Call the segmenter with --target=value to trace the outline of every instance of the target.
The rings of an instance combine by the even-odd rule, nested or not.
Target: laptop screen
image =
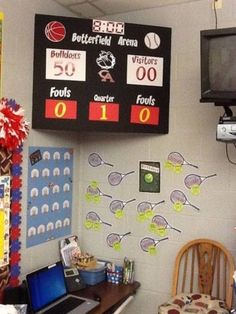
[[[27,275],[26,277],[28,289],[29,296],[32,310],[37,311],[45,307],[51,303],[67,294],[66,286],[65,283],[63,267],[61,262],[57,262],[57,263],[40,269],[34,272]]]

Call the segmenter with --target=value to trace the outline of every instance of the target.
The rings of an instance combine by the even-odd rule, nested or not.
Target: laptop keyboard
[[[66,314],[73,310],[75,308],[79,305],[86,301],[79,299],[71,297],[69,297],[63,301],[53,306],[54,307],[44,312],[44,314]]]

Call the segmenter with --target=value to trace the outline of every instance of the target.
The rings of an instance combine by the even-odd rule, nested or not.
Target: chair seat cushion
[[[192,313],[193,314],[228,314],[229,312],[224,301],[218,300],[208,295],[204,294],[189,293],[187,294],[181,293],[172,298],[166,303],[159,306],[158,313],[161,314],[180,314],[184,313],[188,314]]]

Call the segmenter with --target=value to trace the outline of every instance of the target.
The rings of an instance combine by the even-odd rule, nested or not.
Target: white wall
[[[15,99],[25,110],[25,115],[28,121],[31,121],[32,105],[33,62],[34,21],[34,14],[63,15],[68,17],[68,12],[51,1],[41,0],[4,0],[0,2],[0,11],[4,12],[3,33],[3,85],[2,96]],[[40,246],[36,246],[30,249],[26,249],[25,245],[26,239],[27,192],[28,146],[41,146],[70,147],[74,148],[74,163],[75,169],[78,169],[79,152],[78,139],[78,134],[58,132],[39,131],[30,129],[30,134],[24,145],[23,173],[22,202],[22,225],[21,238],[22,246],[21,250],[22,260],[21,265],[22,277],[28,272],[45,264],[54,262],[59,258],[58,251],[58,240],[54,241],[48,242]],[[73,217],[73,232],[77,232],[77,210],[74,210]],[[78,176],[74,175],[73,191],[78,190]],[[78,208],[78,198],[74,196],[73,203],[73,209]]]
[[[223,243],[236,257],[235,242],[236,235],[233,227],[236,223],[235,197],[236,183],[235,179],[236,167],[228,162],[225,153],[225,144],[216,142],[216,127],[219,117],[223,112],[223,108],[217,108],[212,104],[205,104],[199,103],[200,95],[200,30],[215,28],[214,12],[211,6],[211,1],[202,0],[184,4],[167,6],[149,10],[138,11],[133,13],[108,16],[107,20],[119,20],[132,23],[146,24],[171,27],[172,33],[171,81],[170,96],[170,130],[168,135],[116,135],[92,134],[82,138],[82,159],[84,163],[81,168],[83,180],[81,184],[81,189],[86,187],[90,179],[97,179],[100,183],[101,189],[113,195],[118,199],[127,199],[135,197],[137,200],[134,205],[128,205],[126,212],[126,218],[120,222],[113,218],[108,210],[109,200],[103,199],[101,203],[93,208],[86,201],[81,200],[81,207],[85,216],[88,211],[94,209],[105,219],[113,223],[112,229],[118,232],[132,231],[132,236],[124,241],[122,251],[118,253],[107,247],[105,240],[110,228],[104,227],[104,231],[96,234],[86,230],[83,231],[83,244],[89,250],[104,258],[122,261],[123,257],[128,256],[136,261],[136,279],[142,283],[135,302],[127,308],[127,313],[153,314],[157,312],[157,306],[168,299],[171,289],[171,283],[174,257],[181,246],[186,242],[193,239],[203,237],[214,239]],[[169,232],[169,241],[159,246],[157,255],[152,257],[139,250],[139,242],[142,236],[149,235],[146,224],[137,223],[135,216],[137,202],[144,200],[158,201],[163,199],[167,200],[165,205],[158,207],[157,212],[165,216],[170,223],[182,230],[181,234],[174,232]],[[193,196],[187,191],[187,195],[192,202],[201,208],[200,214],[186,206],[181,213],[174,212],[169,199],[170,192],[175,189],[185,189],[183,179],[187,174],[196,172],[202,175],[217,173],[217,177],[203,183],[200,196]],[[161,161],[161,193],[156,195],[138,192],[138,163],[143,160]],[[87,155],[96,150],[107,160],[114,163],[121,172],[136,170],[135,176],[130,177],[117,188],[111,188],[107,182],[107,175],[110,169],[104,168],[91,169],[87,163]],[[171,173],[163,167],[168,154],[173,151],[181,152],[187,160],[199,166],[199,171],[192,168],[185,167],[183,173],[178,175]],[[217,11],[218,17],[218,27],[235,27],[236,9],[236,4],[234,0],[223,0],[223,9]],[[235,149],[231,149],[230,154],[232,159],[236,161]]]
[[[156,313],[157,305],[165,301],[170,295],[174,256],[185,242],[194,238],[207,237],[220,241],[228,247],[236,257],[234,227],[236,220],[235,201],[236,179],[236,168],[227,161],[225,154],[225,145],[215,141],[215,132],[218,119],[223,110],[211,104],[200,104],[200,66],[199,33],[201,29],[214,28],[214,13],[211,7],[211,1],[201,0],[185,4],[169,6],[110,17],[112,19],[135,23],[172,27],[171,91],[170,96],[170,131],[168,135],[147,135],[90,133],[82,135],[61,133],[31,130],[30,136],[24,146],[23,179],[24,179],[22,207],[22,275],[35,268],[54,261],[58,256],[57,240],[29,249],[25,248],[25,233],[27,202],[27,151],[29,145],[73,147],[75,151],[74,178],[74,197],[73,232],[80,235],[83,248],[99,257],[121,262],[126,255],[135,260],[136,270],[136,279],[142,283],[135,302],[128,308],[127,313],[151,314]],[[3,51],[3,96],[16,99],[25,109],[27,118],[31,121],[33,60],[33,36],[34,14],[37,13],[72,16],[48,0],[41,1],[23,0],[2,0],[0,4],[0,10],[5,13]],[[204,175],[218,173],[216,178],[203,183],[201,195],[197,197],[188,197],[201,208],[200,214],[186,206],[181,213],[174,212],[169,201],[170,192],[177,188],[182,189],[185,175],[195,170],[185,167],[182,174],[176,175],[163,168],[168,154],[173,151],[180,151],[187,160],[199,165],[199,174]],[[136,204],[141,200],[157,201],[166,199],[166,204],[157,210],[168,219],[170,223],[182,230],[181,234],[169,232],[169,241],[159,247],[157,256],[149,256],[140,250],[139,243],[142,236],[149,235],[147,225],[136,222]],[[125,200],[136,198],[135,204],[127,206],[126,217],[119,222],[109,211],[109,200],[102,198],[101,203],[96,206],[85,201],[86,188],[92,180],[97,180],[102,191],[113,194],[113,198]],[[133,234],[123,242],[121,252],[116,252],[107,246],[106,237],[110,229],[104,226],[101,231],[95,232],[86,230],[83,225],[86,213],[91,210],[99,212],[102,218],[113,223],[112,231],[122,233],[130,230]],[[138,166],[141,161],[161,161],[161,194],[139,193],[138,188]],[[114,163],[117,170],[124,172],[132,170],[137,171],[115,189],[108,184],[107,177],[110,169],[103,167],[93,168],[88,165],[87,159],[90,152],[98,152],[108,161]],[[218,11],[218,21],[219,27],[235,26],[236,4],[234,0],[223,0],[223,9]],[[235,151],[231,149],[231,157],[236,160]]]

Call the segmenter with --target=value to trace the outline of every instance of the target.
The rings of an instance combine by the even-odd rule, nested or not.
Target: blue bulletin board
[[[26,246],[29,247],[43,243],[50,240],[65,236],[71,233],[72,197],[72,188],[73,184],[72,180],[73,176],[73,150],[68,148],[33,147],[29,147],[28,172],[28,197],[27,220],[27,237]]]

